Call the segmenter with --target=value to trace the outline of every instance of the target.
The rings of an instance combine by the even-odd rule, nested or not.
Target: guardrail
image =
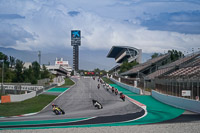
[[[158,92],[153,90],[152,93],[152,97],[153,97],[159,101],[172,106],[188,110],[193,112],[200,113],[200,101],[197,101],[185,98],[178,97],[164,94]]]

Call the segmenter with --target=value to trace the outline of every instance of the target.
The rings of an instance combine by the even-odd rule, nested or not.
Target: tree
[[[41,77],[42,79],[47,78],[51,77],[50,76],[50,74],[48,70],[46,68],[44,64],[42,67]]]
[[[15,64],[15,58],[12,56],[10,56],[10,68],[12,68]]]
[[[36,61],[35,60],[32,64],[33,73],[36,80],[37,79],[41,79],[40,66],[38,62]]]
[[[157,57],[161,55],[162,54],[156,53],[155,53],[152,55],[151,56],[152,59]]]
[[[23,75],[22,71],[23,73],[23,64],[24,66],[23,62],[17,59],[16,62],[15,71],[16,75],[15,80],[17,82],[23,82],[24,80]]]
[[[72,70],[71,75],[72,76],[74,76],[74,70]]]
[[[184,56],[184,54],[180,51],[179,51],[172,49],[173,50],[169,50],[168,53],[170,53],[170,58],[172,62],[177,60]]]
[[[120,67],[120,69],[119,73],[122,73],[129,70],[134,66],[140,64],[138,62],[134,61],[129,63],[128,61],[124,61]]]

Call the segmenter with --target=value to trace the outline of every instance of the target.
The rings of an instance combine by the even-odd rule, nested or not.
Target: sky
[[[113,45],[130,46],[142,49],[143,52],[148,53],[158,52],[162,53],[172,49],[191,52],[193,47],[196,52],[200,46],[200,0],[0,0],[0,47],[11,48],[22,50],[30,50],[37,51],[37,50],[54,52],[64,49],[72,49],[71,44],[71,30],[81,30],[82,38],[81,49],[100,50],[109,50]]]

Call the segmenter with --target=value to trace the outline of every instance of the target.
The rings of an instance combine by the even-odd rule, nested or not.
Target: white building
[[[56,75],[63,76],[70,76],[70,75],[72,71],[72,66],[71,68],[68,61],[64,61],[63,58],[56,58],[55,63],[55,65],[46,66],[47,69],[52,73]]]

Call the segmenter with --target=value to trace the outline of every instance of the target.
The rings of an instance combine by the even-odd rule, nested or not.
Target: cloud
[[[152,17],[148,20],[141,20],[141,25],[147,27],[148,27],[149,30],[153,30],[170,31],[182,33],[189,34],[200,34],[200,11],[193,11],[191,12],[182,12],[164,13],[160,14],[157,16]]]
[[[23,16],[16,14],[0,14],[0,19],[25,19],[25,16]]]
[[[26,43],[30,40],[34,40],[34,35],[31,34],[21,27],[17,26],[19,25],[4,23],[5,22],[0,22],[0,39],[1,37],[0,45],[6,47],[12,46],[14,47],[19,43]]]
[[[68,14],[73,17],[79,15],[81,13],[77,11],[69,11]]]
[[[62,0],[58,1],[54,0],[49,1],[45,0],[41,1],[33,0],[17,0],[13,2],[13,0],[2,0],[0,3],[0,12],[8,15],[7,18],[16,18],[14,19],[5,19],[0,22],[0,27],[4,27],[0,31],[1,41],[1,45],[23,49],[41,50],[48,51],[58,49],[71,48],[71,34],[70,36],[71,30],[81,30],[82,34],[82,44],[81,49],[109,49],[114,45],[126,45],[136,47],[141,49],[145,52],[162,52],[169,49],[188,50],[192,47],[198,47],[200,39],[199,32],[199,14],[200,7],[197,0],[195,4],[194,0],[190,2],[186,1],[171,1],[153,0],[148,2],[141,0],[109,0],[111,1],[103,0],[97,3],[90,0],[80,0],[68,1]],[[11,17],[7,14],[16,14]],[[21,17],[25,17],[22,19],[16,19]]]

